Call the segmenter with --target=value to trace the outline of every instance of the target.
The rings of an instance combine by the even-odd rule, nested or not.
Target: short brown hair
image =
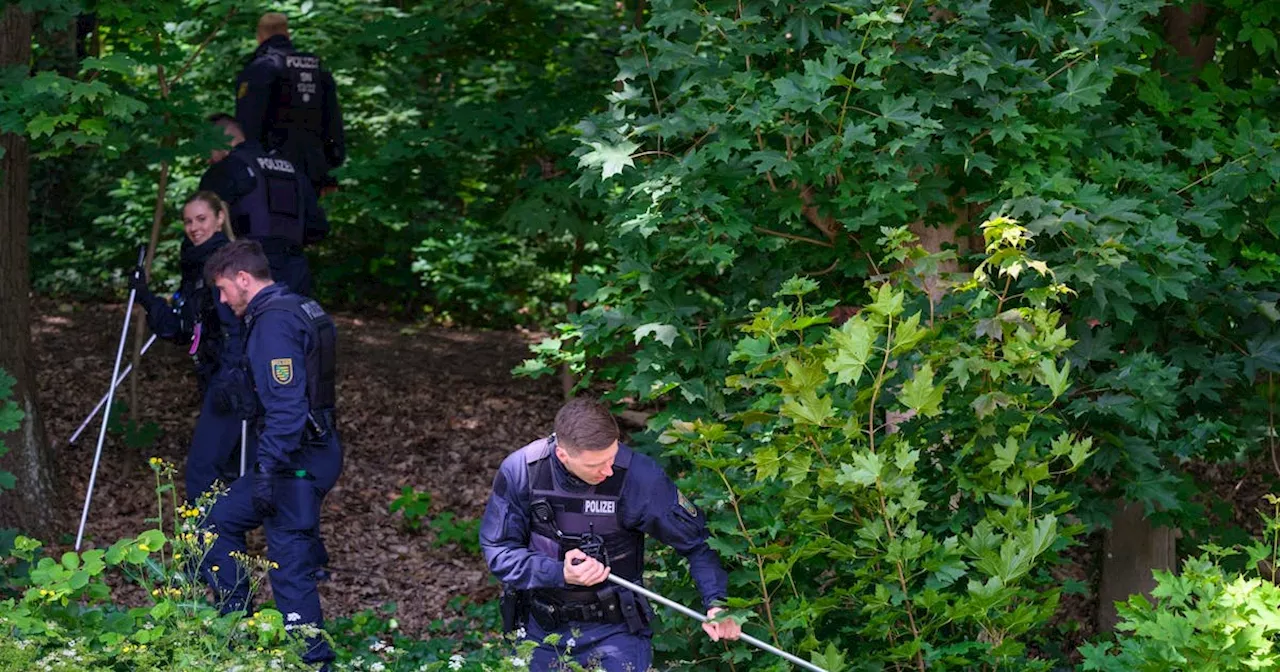
[[[213,285],[218,277],[230,277],[242,271],[259,280],[272,281],[268,261],[259,242],[251,239],[241,239],[227,244],[215,252],[205,264],[205,277],[208,284]]]
[[[270,12],[262,15],[259,20],[257,26],[257,33],[268,36],[281,35],[288,36],[289,34],[287,18],[285,14],[276,12]]]
[[[560,445],[568,450],[604,450],[618,440],[620,435],[616,422],[608,408],[593,399],[583,398],[575,398],[564,404],[558,412],[555,419],[555,430],[557,441]]]

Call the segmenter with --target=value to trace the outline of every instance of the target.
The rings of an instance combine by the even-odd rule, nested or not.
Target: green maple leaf
[[[836,348],[836,356],[825,363],[826,371],[837,374],[837,384],[857,384],[863,373],[870,354],[875,335],[866,321],[855,317],[849,320],[839,329],[830,332],[830,340]]]
[[[902,392],[899,398],[907,407],[925,416],[933,416],[941,412],[940,407],[945,389],[943,384],[934,385],[934,372],[930,364],[925,364],[918,369],[912,379],[903,385]]]
[[[593,141],[588,143],[595,149],[579,158],[578,167],[587,167],[602,166],[602,179],[606,180],[613,175],[621,173],[624,167],[630,166],[635,167],[631,155],[641,145],[628,141],[615,145],[606,145],[601,142]]]
[[[1051,359],[1042,359],[1039,363],[1036,377],[1044,384],[1048,386],[1055,398],[1060,397],[1066,390],[1069,384],[1069,376],[1070,366],[1069,361],[1063,361],[1063,368],[1059,371]]]
[[[1101,103],[1101,96],[1109,86],[1109,79],[1098,73],[1097,65],[1091,62],[1087,62],[1067,71],[1067,83],[1066,90],[1053,97],[1051,102],[1068,112],[1077,112],[1084,106],[1093,106]]]
[[[1004,444],[996,444],[994,451],[996,458],[990,463],[989,468],[997,474],[1002,473],[1011,467],[1016,460],[1019,452],[1019,446],[1016,440],[1012,437],[1008,437]]]

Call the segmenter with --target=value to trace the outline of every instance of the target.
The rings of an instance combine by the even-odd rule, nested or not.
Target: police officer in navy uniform
[[[286,15],[268,12],[259,19],[256,34],[259,45],[236,80],[236,117],[248,138],[259,143],[267,150],[278,150],[309,178],[316,193],[321,194],[337,187],[329,172],[345,162],[344,130],[333,77],[314,54],[300,52],[291,44]]]
[[[227,494],[215,502],[207,521],[218,536],[202,565],[202,574],[218,595],[223,613],[249,609],[247,583],[237,570],[231,553],[246,551],[245,534],[261,525],[265,529],[268,559],[276,564],[268,574],[278,610],[289,616],[286,626],[324,626],[317,586],[315,551],[322,502],[343,471],[343,451],[335,428],[336,330],[333,319],[313,300],[298,295],[271,279],[267,260],[256,240],[238,240],[223,247],[207,262],[206,275],[221,293],[221,298],[245,323],[247,364],[260,407],[257,425],[257,460],[252,472],[232,483]],[[305,662],[327,664],[335,654],[320,635],[308,636]]]
[[[587,666],[600,665],[610,672],[648,670],[652,657],[650,619],[653,611],[643,596],[605,581],[610,573],[642,585],[644,539],[647,534],[674,548],[686,558],[709,618],[721,611],[717,604],[727,596],[727,576],[716,553],[708,546],[705,519],[653,460],[620,444],[617,425],[609,411],[597,402],[579,398],[567,402],[556,415],[554,434],[515,451],[504,460],[496,476],[480,528],[480,542],[490,570],[503,584],[504,629],[525,628],[526,637],[539,642],[529,668],[546,671],[562,653]],[[707,621],[702,627],[712,639],[737,639],[742,631],[734,620]],[[557,648],[541,643],[550,632],[562,635]],[[566,643],[572,636],[575,645],[566,651]]]
[[[216,192],[230,206],[232,227],[237,236],[251,238],[260,242],[271,265],[272,276],[286,285],[294,292],[306,296],[312,293],[312,277],[303,248],[320,241],[328,234],[329,224],[309,182],[299,176],[296,167],[278,152],[265,150],[254,140],[247,139],[240,125],[231,116],[220,114],[211,117],[211,121],[223,130],[231,149],[216,149],[211,156],[212,165],[201,178],[200,189]]]
[[[227,208],[217,195],[203,190],[192,195],[183,207],[185,237],[180,250],[180,288],[172,304],[150,290],[143,267],[135,268],[130,287],[136,290],[135,299],[146,311],[148,324],[155,336],[187,347],[193,362],[202,403],[185,467],[186,499],[192,503],[218,481],[229,483],[239,476],[241,432],[241,423],[251,412],[252,393],[238,365],[243,353],[243,343],[239,320],[226,305],[221,303],[216,289],[205,282],[204,267],[207,260],[230,241],[223,231],[227,225]],[[253,445],[246,445],[246,462],[252,462]]]

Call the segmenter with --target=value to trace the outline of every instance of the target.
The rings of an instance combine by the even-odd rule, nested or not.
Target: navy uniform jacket
[[[254,141],[269,149],[277,148],[282,141],[284,131],[275,127],[277,89],[287,77],[283,55],[297,53],[289,37],[276,34],[259,45],[238,77],[236,83],[236,103],[235,116],[242,128],[247,139]],[[322,150],[329,170],[335,169],[345,163],[345,142],[343,122],[336,92],[336,85],[330,72],[322,69],[320,75],[322,95],[320,128],[314,129],[323,141]]]
[[[634,452],[619,500],[619,516],[624,527],[650,535],[673,548],[688,560],[691,574],[701,595],[705,610],[727,596],[727,576],[716,553],[705,543],[709,534],[703,516],[686,510],[676,486],[657,464],[647,456]],[[509,454],[498,470],[480,527],[480,543],[490,571],[501,581],[518,590],[568,587],[563,577],[563,562],[530,549],[529,496],[526,451],[539,448],[538,442]],[[559,484],[579,482],[552,453],[553,473]]]
[[[254,160],[262,151],[257,143],[247,140],[232,149],[228,156],[208,168],[199,182],[199,189],[215,192],[234,211],[236,203],[259,187]],[[318,242],[326,237],[330,227],[324,212],[309,181],[299,176],[298,183],[301,206],[305,214],[303,243],[309,245]],[[232,229],[238,237],[249,235],[248,222],[232,215]]]
[[[258,436],[258,461],[269,472],[291,464],[291,456],[300,449],[308,413],[306,354],[311,344],[311,331],[307,323],[290,311],[274,310],[264,311],[265,304],[275,296],[288,291],[283,284],[277,282],[261,290],[249,304],[245,314],[246,324],[250,325],[247,344],[248,367],[261,405],[262,428]]]

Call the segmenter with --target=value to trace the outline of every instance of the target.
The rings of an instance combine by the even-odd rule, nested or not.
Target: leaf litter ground
[[[402,632],[419,636],[432,619],[450,615],[448,600],[461,595],[478,601],[492,599],[498,592],[481,558],[451,544],[437,549],[432,531],[409,533],[387,507],[405,486],[432,493],[431,516],[448,510],[460,519],[480,517],[494,473],[505,454],[549,432],[562,393],[558,379],[514,379],[508,372],[525,358],[531,334],[453,329],[421,329],[387,321],[339,315],[339,429],[346,453],[343,476],[323,504],[322,531],[331,556],[334,578],[320,587],[327,618],[394,603]],[[72,548],[91,468],[100,422],[92,422],[73,446],[66,441],[107,389],[124,313],[123,305],[75,305],[38,301],[33,335],[39,359],[41,404],[49,440],[54,443],[65,496],[62,517],[67,534],[48,550],[57,554]],[[155,516],[154,476],[146,460],[154,455],[178,464],[180,476],[199,408],[194,375],[185,349],[159,340],[142,359],[137,420],[158,426],[159,436],[147,448],[130,448],[120,434],[107,434],[83,545],[105,547],[121,537],[135,535],[152,526],[144,521]],[[136,589],[120,585],[116,598],[129,604],[142,597]],[[263,550],[259,531],[250,538],[251,552]],[[116,393],[128,402],[128,381]]]

